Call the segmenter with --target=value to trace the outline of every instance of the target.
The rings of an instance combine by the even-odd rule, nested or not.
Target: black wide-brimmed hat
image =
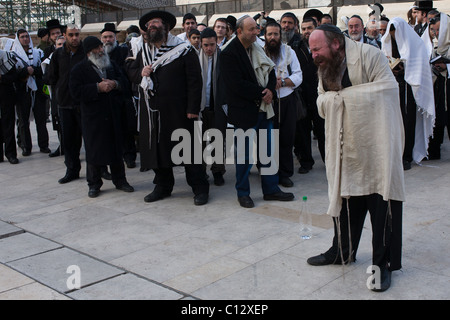
[[[115,24],[113,23],[105,23],[104,27],[102,31],[100,33],[106,32],[107,31],[115,33],[119,33],[121,31],[117,31],[116,28]]]
[[[321,17],[322,19],[323,14],[320,10],[316,9],[311,9],[307,11],[306,11],[303,17],[303,19],[305,18],[309,18],[316,17],[320,23]]]
[[[54,19],[50,20],[46,22],[46,26],[49,31],[53,29],[60,28],[58,29],[62,29],[63,27],[60,23],[58,19]]]
[[[169,24],[169,31],[173,29],[176,25],[177,21],[175,16],[169,12],[160,10],[154,10],[147,13],[140,18],[139,23],[140,28],[144,31],[148,31],[147,30],[146,24],[151,20],[155,18],[160,18],[165,22]]]
[[[427,11],[436,10],[436,8],[433,8],[433,1],[418,1],[416,2],[417,6],[416,10],[423,11]]]

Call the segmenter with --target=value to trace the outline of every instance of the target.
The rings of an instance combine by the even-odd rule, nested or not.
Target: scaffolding
[[[71,1],[57,0],[0,0],[0,33],[7,34],[11,34],[21,28],[31,31],[35,31],[42,27],[45,27],[47,21],[53,19],[59,19],[61,24],[76,23],[80,24],[81,15],[125,9],[122,6],[111,4],[111,1],[78,0],[79,1],[69,0]]]

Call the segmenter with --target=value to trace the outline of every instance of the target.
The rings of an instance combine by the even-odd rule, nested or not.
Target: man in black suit
[[[418,11],[416,19],[417,19],[417,24],[414,28],[414,29],[419,36],[422,36],[428,25],[428,20],[427,15],[429,11],[434,10],[433,5],[433,1],[417,1],[417,6],[416,10]]]
[[[302,98],[306,105],[307,109],[307,114],[305,118],[297,120],[294,147],[294,152],[300,164],[298,173],[302,174],[306,174],[312,169],[315,162],[312,156],[311,130],[317,139],[319,151],[323,162],[325,158],[325,144],[324,121],[318,114],[316,102],[318,95],[317,90],[318,84],[317,67],[314,63],[312,56],[310,52],[308,42],[309,36],[317,26],[316,20],[312,18],[304,18],[300,26],[302,34],[302,37],[297,33],[293,33],[293,30],[298,27],[298,20],[294,14],[288,12],[283,15],[281,19],[282,31],[283,37],[288,45],[292,47],[296,54],[301,67],[304,80],[300,86]]]
[[[125,95],[124,104],[121,109],[122,113],[122,120],[124,129],[123,132],[124,153],[123,158],[128,168],[132,168],[136,167],[136,162],[137,153],[135,141],[135,135],[137,132],[137,119],[136,112],[133,101],[131,84],[128,80],[125,88],[124,89],[123,94]],[[127,46],[119,46],[116,35],[118,32],[114,23],[105,23],[104,27],[101,32],[101,40],[104,46],[105,51],[113,62],[114,61],[121,69],[125,73],[124,65],[129,51]]]
[[[237,35],[222,51],[219,67],[228,107],[228,122],[235,126],[236,132],[251,131],[247,129],[254,129],[257,137],[262,138],[258,133],[261,129],[266,129],[269,140],[274,126],[272,121],[273,113],[272,102],[276,94],[276,77],[274,69],[274,63],[266,56],[262,47],[255,42],[259,32],[255,20],[247,14],[236,21]],[[238,144],[238,139],[235,134],[236,149],[235,153],[236,173],[236,185],[238,200],[242,207],[250,208],[255,205],[250,197],[250,187],[248,178],[252,165],[249,159],[250,147],[246,142],[244,150]],[[286,193],[281,191],[278,184],[277,168],[274,172],[267,172],[273,162],[269,161],[266,165],[258,162],[261,173],[261,181],[264,200],[272,200],[289,201],[294,199],[293,193]],[[245,159],[240,159],[243,155],[238,152],[243,151]],[[266,145],[270,147],[270,139]]]

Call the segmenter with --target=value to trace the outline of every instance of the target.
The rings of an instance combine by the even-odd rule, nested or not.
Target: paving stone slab
[[[175,291],[154,283],[146,279],[138,277],[132,274],[124,274],[78,290],[68,293],[69,296],[78,300],[177,300],[183,298],[185,296]]]
[[[0,239],[1,239],[14,235],[18,234],[23,232],[23,230],[11,224],[6,222],[0,221]]]
[[[29,233],[23,233],[1,239],[0,240],[0,262],[5,263],[9,262],[34,255],[61,247],[61,245],[52,241],[45,239]]]
[[[122,270],[75,251],[67,248],[61,248],[56,250],[51,251],[14,261],[9,264],[10,266],[32,278],[60,292],[68,292],[74,290],[76,285],[80,283],[80,288],[118,275],[125,272]]]

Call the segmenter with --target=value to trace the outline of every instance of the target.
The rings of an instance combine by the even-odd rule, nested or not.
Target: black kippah
[[[339,34],[343,34],[341,30],[336,26],[331,24],[321,24],[320,26],[316,27],[316,31],[317,30],[327,31]]]

